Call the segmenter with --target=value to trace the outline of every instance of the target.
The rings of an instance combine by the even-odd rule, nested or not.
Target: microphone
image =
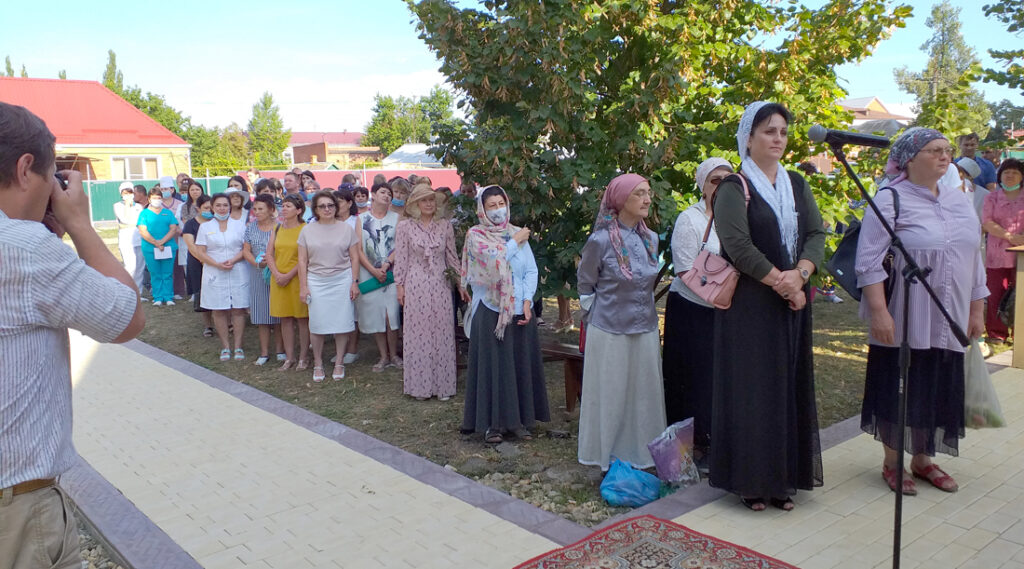
[[[885,137],[856,132],[827,129],[820,125],[813,125],[808,132],[808,137],[815,142],[824,142],[831,145],[837,145],[841,146],[847,144],[880,148],[886,148],[890,146],[890,140]]]

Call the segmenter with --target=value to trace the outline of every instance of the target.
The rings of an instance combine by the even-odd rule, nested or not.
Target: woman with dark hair
[[[402,359],[398,356],[397,341],[400,324],[397,291],[393,284],[393,271],[395,260],[395,233],[399,220],[398,214],[389,210],[391,199],[391,188],[387,183],[374,185],[371,209],[359,217],[358,225],[361,230],[361,261],[360,283],[364,291],[357,300],[358,321],[360,332],[364,334],[373,334],[380,354],[380,359],[371,369],[378,373],[390,364],[402,368]],[[364,290],[372,285],[365,284],[373,278],[378,284],[374,290]]]
[[[349,224],[354,230],[358,230],[358,209],[354,201],[353,191],[349,189],[344,188],[333,191],[333,194],[339,202],[337,216],[338,220]]]
[[[739,495],[745,506],[755,511],[765,510],[767,501],[779,509],[792,510],[795,491],[822,485],[823,478],[815,398],[808,279],[823,259],[825,235],[819,210],[807,182],[798,173],[786,171],[780,162],[785,153],[791,116],[786,108],[776,103],[756,102],[746,107],[736,135],[742,164],[739,174],[726,177],[719,185],[713,208],[717,233],[725,256],[741,274],[729,310],[715,310],[713,353],[714,362],[710,484]]]
[[[869,348],[860,428],[884,444],[882,476],[891,490],[914,496],[918,490],[910,473],[944,491],[953,493],[958,487],[956,482],[930,459],[939,451],[957,457],[958,439],[964,437],[964,349],[951,334],[947,322],[921,286],[912,283],[909,300],[898,277],[907,262],[900,253],[892,259],[892,273],[898,282],[887,299],[885,289],[886,272],[882,264],[890,245],[890,237],[870,208],[865,214],[858,242],[856,272],[863,295],[860,305],[860,317],[869,323]],[[939,181],[946,174],[952,155],[952,146],[941,132],[928,128],[914,127],[906,130],[892,145],[885,173],[896,176],[890,183],[894,191],[879,192],[874,201],[907,250],[919,265],[933,268],[927,280],[954,320],[974,339],[984,332],[983,303],[987,294],[980,248],[980,223],[966,194]],[[911,350],[909,375],[906,385],[906,430],[898,431],[899,347],[902,337],[904,311],[909,314],[908,339]],[[896,470],[900,438],[905,441],[905,450],[912,455],[909,472]],[[899,194],[898,221],[892,196]]]
[[[708,234],[705,249],[714,254],[720,254],[720,244],[713,223],[708,231],[712,200],[719,185],[733,170],[731,164],[723,158],[713,157],[702,162],[695,171],[696,186],[701,193],[701,199],[678,215],[673,231],[671,243],[673,270],[677,276],[672,282],[666,302],[664,328],[663,368],[667,422],[671,424],[692,417],[694,421],[694,447],[699,465],[705,468],[710,442],[712,399],[713,345],[714,309],[710,304],[688,288],[680,277],[689,271],[702,248],[706,230]]]
[[[225,194],[216,194],[210,199],[214,217],[199,227],[196,238],[197,257],[203,262],[203,280],[201,290],[201,307],[214,311],[213,317],[216,331],[222,344],[220,361],[229,361],[232,356],[229,334],[234,336],[234,360],[238,361],[246,359],[242,347],[246,313],[249,306],[249,270],[243,255],[245,224],[230,217],[230,198]]]
[[[1021,185],[1024,178],[1024,163],[1014,157],[1002,162],[998,171],[996,189],[985,196],[982,211],[982,228],[987,234],[985,253],[985,268],[988,289],[990,293],[986,317],[987,341],[992,344],[1001,344],[1009,338],[1009,328],[999,319],[998,310],[1001,299],[1015,283],[1017,253],[1005,250],[1010,247],[1024,245],[1024,201],[1021,197]]]
[[[444,402],[456,393],[456,370],[454,326],[443,325],[452,309],[450,303],[450,284],[445,275],[447,268],[456,272],[459,268],[452,228],[439,214],[435,195],[427,185],[419,185],[411,194],[406,207],[410,218],[400,221],[396,229],[395,264],[394,274],[398,300],[404,309],[404,393],[421,401],[436,396]]]
[[[298,239],[298,274],[300,285],[300,297],[306,300],[309,307],[309,329],[312,342],[314,364],[312,381],[321,383],[325,378],[323,351],[325,336],[334,336],[336,354],[344,354],[349,342],[349,335],[355,328],[353,301],[360,295],[357,280],[360,267],[352,262],[359,259],[359,238],[350,224],[339,221],[337,217],[338,201],[331,191],[316,192],[312,199],[315,223],[308,224],[302,229]],[[334,381],[345,378],[344,361],[336,361],[332,375]]]
[[[362,186],[358,186],[352,190],[354,202],[357,208],[357,215],[361,215],[370,209],[370,193],[368,188]]]
[[[172,210],[164,207],[165,199],[162,194],[167,190],[155,185],[149,192],[149,206],[139,214],[138,225],[141,241],[140,247],[150,274],[153,302],[153,306],[174,305],[173,275],[178,245],[176,238],[178,233],[179,223]]]
[[[504,433],[511,433],[521,440],[532,440],[531,430],[537,421],[550,421],[550,416],[536,321],[531,307],[538,280],[538,269],[528,240],[531,230],[510,224],[510,204],[507,194],[500,186],[492,185],[483,190],[477,203],[478,223],[467,232],[462,259],[460,296],[470,301],[464,287],[472,286],[472,305],[464,327],[470,342],[466,382],[466,398],[462,427],[463,432],[482,432],[487,443],[495,444],[503,441]]]
[[[249,214],[251,206],[248,182],[241,176],[234,176],[229,179],[228,188],[226,192],[230,200],[231,208],[231,219],[245,223],[251,221]]]
[[[203,337],[210,337],[214,336],[213,312],[201,307],[201,292],[203,265],[198,256],[199,252],[195,242],[198,231],[201,224],[213,219],[213,215],[209,196],[202,194],[194,201],[197,215],[184,224],[182,238],[188,253],[186,268],[186,275],[187,293],[192,296],[193,306],[194,311],[202,314],[204,325]]]
[[[298,238],[304,225],[302,220],[305,209],[305,203],[299,194],[290,194],[283,197],[281,209],[281,222],[274,230],[267,245],[265,258],[272,274],[270,289],[270,316],[281,318],[281,332],[286,358],[280,369],[284,371],[294,367],[298,372],[308,368],[309,331],[308,324],[308,306],[299,295],[298,264]],[[298,339],[299,347],[298,360],[295,359],[295,326],[298,326]]]
[[[184,203],[181,208],[181,212],[180,221],[184,224],[196,217],[198,210],[198,206],[197,201],[201,195],[205,195],[205,191],[201,184],[190,178],[186,178],[182,181],[185,188],[185,198]]]
[[[653,292],[658,273],[658,235],[643,222],[650,212],[651,196],[649,181],[637,174],[623,174],[611,180],[604,193],[593,231],[584,246],[577,273],[581,307],[585,310],[586,340],[584,352],[584,386],[580,410],[578,453],[578,462],[607,470],[613,456],[642,468],[655,466],[647,445],[666,428],[658,321]]]
[[[250,303],[249,308],[250,322],[259,328],[260,355],[254,363],[260,366],[265,365],[269,358],[271,330],[277,328],[277,353],[282,353],[283,343],[280,333],[280,319],[270,315],[270,284],[264,277],[264,273],[267,268],[266,248],[276,223],[276,208],[272,196],[267,193],[259,193],[254,200],[252,210],[256,219],[247,225],[244,237],[243,254],[250,267]]]

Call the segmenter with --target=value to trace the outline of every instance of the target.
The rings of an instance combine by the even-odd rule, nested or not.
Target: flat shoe
[[[296,371],[303,371],[307,369],[308,369],[308,361],[304,360],[299,360],[295,368]]]
[[[345,378],[345,366],[341,364],[336,364],[332,374],[332,378],[336,381],[340,380]]]
[[[485,434],[485,442],[491,444],[498,444],[503,442],[503,437],[499,431],[493,430],[488,429]]]
[[[259,356],[256,361],[255,359],[254,365],[261,366],[265,365],[269,359],[269,357],[267,356]]]
[[[914,477],[926,480],[935,487],[945,492],[953,493],[958,491],[958,486],[954,479],[933,463],[922,470],[918,471],[911,465],[911,471]],[[952,486],[947,486],[947,481],[952,483]]]
[[[244,360],[245,358],[245,354],[243,349],[239,348],[234,351],[234,359],[237,360]]]
[[[529,441],[533,439],[533,437],[530,431],[524,428],[515,429],[514,433],[516,437],[524,441]]]
[[[381,360],[371,367],[372,371],[376,373],[382,372],[388,364],[385,360]]]
[[[783,498],[785,499],[772,497],[769,501],[772,506],[781,510],[786,511],[792,511],[795,507],[793,500],[789,497]]]
[[[894,469],[890,469],[883,465],[882,474],[883,478],[887,483],[891,490],[895,492],[899,475]],[[904,469],[904,478],[902,481],[902,494],[908,496],[913,496],[917,495],[916,485],[912,479],[906,478],[907,473]]]
[[[313,371],[313,381],[318,383],[324,381],[325,377],[325,373],[322,366],[314,366]]]
[[[279,369],[279,371],[286,371],[292,368],[293,367],[295,362],[292,360],[286,359],[282,365]]]

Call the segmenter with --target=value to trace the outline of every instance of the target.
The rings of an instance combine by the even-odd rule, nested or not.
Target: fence
[[[91,219],[93,223],[102,222],[111,222],[116,221],[112,205],[121,201],[119,188],[123,181],[83,181],[84,189],[89,198]],[[230,177],[207,177],[205,178],[193,178],[204,187],[207,194],[212,194],[225,191]],[[157,184],[159,180],[131,180],[132,183],[144,186],[147,190]]]

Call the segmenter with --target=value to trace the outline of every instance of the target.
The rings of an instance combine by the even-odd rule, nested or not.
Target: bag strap
[[[716,191],[710,207],[710,213],[709,218],[702,240],[701,250],[703,250],[707,243],[710,235],[710,231],[714,220],[714,200],[717,199],[718,192]],[[738,173],[733,174],[740,179],[741,185],[744,191],[745,203],[745,207],[748,206],[751,198],[748,185],[745,177]],[[731,178],[733,176],[730,176],[725,179]]]
[[[894,187],[890,186],[886,186],[879,189],[876,193],[880,192],[884,190],[889,190],[893,193],[894,217],[894,222],[898,219],[900,211],[900,200],[898,192]]]

